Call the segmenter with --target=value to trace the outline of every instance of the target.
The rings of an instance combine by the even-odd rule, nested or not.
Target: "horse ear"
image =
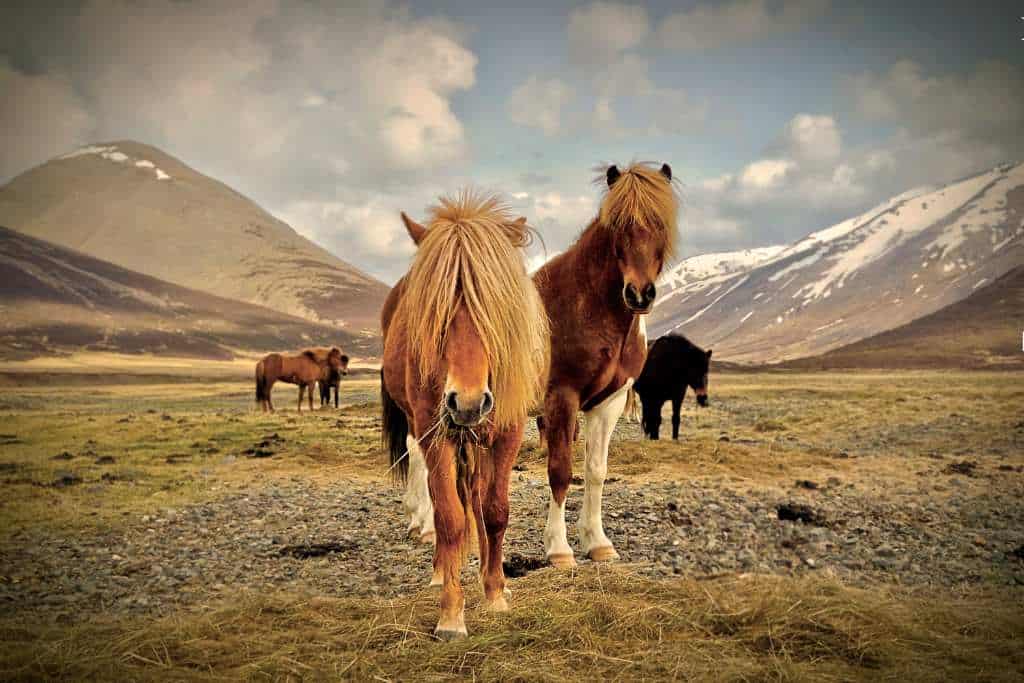
[[[706,353],[708,359],[710,359],[712,355],[712,349],[708,349]]]
[[[611,188],[621,175],[619,170],[616,165],[612,164],[607,170],[606,174],[607,184]]]
[[[401,214],[402,220],[410,236],[416,245],[419,245],[426,233],[426,228],[422,225],[414,221],[403,212]]]
[[[671,168],[668,163],[663,163],[661,167],[660,171],[670,182],[672,178],[672,172]]]

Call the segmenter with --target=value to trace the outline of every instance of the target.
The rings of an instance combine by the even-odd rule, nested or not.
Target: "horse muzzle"
[[[656,297],[656,286],[652,283],[646,285],[642,290],[630,283],[624,286],[622,294],[624,302],[628,309],[634,313],[641,314],[646,314],[650,312]]]
[[[696,398],[697,404],[702,407],[707,407],[708,403],[708,396],[706,392],[704,393],[697,393]]]
[[[488,414],[494,409],[494,395],[488,390],[483,392],[483,396],[476,400],[465,400],[455,391],[449,391],[445,397],[444,410],[447,417],[455,426],[468,428],[477,426],[482,423]]]

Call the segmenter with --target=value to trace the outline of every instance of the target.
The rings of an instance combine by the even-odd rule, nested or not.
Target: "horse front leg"
[[[439,440],[431,443],[426,450],[430,494],[434,504],[434,522],[437,536],[434,561],[435,570],[440,572],[442,581],[439,619],[434,631],[435,636],[443,640],[459,639],[467,635],[464,610],[465,600],[460,581],[461,569],[466,550],[467,534],[466,509],[457,492],[455,453],[455,446],[449,440]]]
[[[572,473],[572,445],[575,429],[579,399],[574,393],[556,390],[549,394],[545,402],[544,426],[548,445],[548,476],[551,493],[544,536],[545,556],[549,563],[558,568],[568,568],[576,565],[572,550],[568,543],[565,520],[565,504]]]
[[[305,389],[305,385],[299,384],[298,387],[298,399],[297,412],[301,413],[301,409],[303,397],[303,394]]]
[[[486,608],[495,611],[508,611],[511,593],[506,587],[506,580],[503,569],[503,544],[509,516],[509,479],[521,446],[523,435],[523,427],[517,427],[500,433],[494,441],[482,487],[482,512],[486,536],[486,544],[481,543],[481,574]]]
[[[314,410],[313,395],[313,386],[312,384],[307,387],[307,391],[309,411],[311,412]]]
[[[579,534],[584,553],[592,560],[599,561],[618,559],[618,554],[603,530],[602,513],[603,486],[607,475],[607,458],[611,435],[622,413],[631,381],[586,413],[584,497],[578,524]]]

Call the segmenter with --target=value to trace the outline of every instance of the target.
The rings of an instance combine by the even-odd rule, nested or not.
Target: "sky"
[[[544,238],[530,249],[533,265],[566,247],[595,214],[601,191],[592,181],[600,164],[647,160],[671,164],[681,192],[679,256],[791,242],[916,186],[941,184],[1024,156],[1024,4],[1001,2],[842,2],[826,0],[746,0],[667,2],[492,3],[466,0],[349,3],[280,1],[94,0],[3,4],[0,19],[0,182],[83,144],[128,138],[151,144],[233,187],[337,255],[390,284],[405,271],[414,250],[397,215],[400,209],[421,220],[435,198],[469,185],[502,193]]]

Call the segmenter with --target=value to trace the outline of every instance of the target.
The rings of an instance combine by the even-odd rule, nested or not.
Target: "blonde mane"
[[[449,328],[460,306],[465,306],[482,340],[491,376],[491,389],[495,398],[495,422],[499,429],[521,423],[543,394],[546,384],[549,350],[549,332],[545,308],[525,268],[522,248],[530,242],[531,228],[514,220],[508,208],[498,197],[465,190],[455,197],[443,197],[430,211],[430,220],[407,278],[397,316],[405,321],[410,352],[416,354],[422,381],[426,382],[437,373]]]
[[[614,232],[619,232],[631,224],[650,232],[656,237],[663,240],[667,259],[673,254],[677,229],[678,197],[673,183],[654,165],[644,162],[636,162],[621,171],[617,181],[608,189],[604,168],[601,169],[601,177],[594,181],[607,188],[600,206],[599,217],[601,223]]]

